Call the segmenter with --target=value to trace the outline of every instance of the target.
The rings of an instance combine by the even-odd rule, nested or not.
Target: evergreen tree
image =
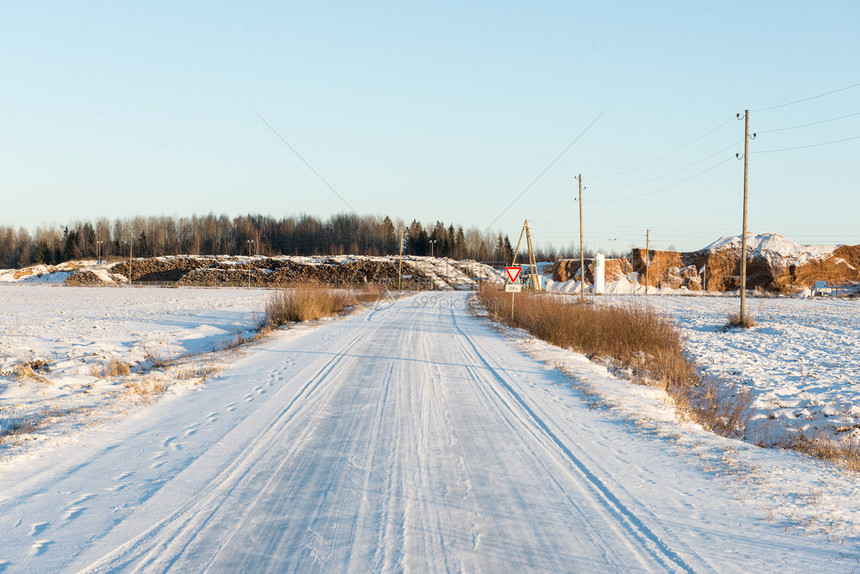
[[[407,229],[407,240],[408,252],[413,255],[427,255],[429,251],[429,238],[421,223],[414,219]]]
[[[383,253],[389,255],[398,253],[399,248],[394,225],[391,219],[387,215],[382,222],[380,228]]]

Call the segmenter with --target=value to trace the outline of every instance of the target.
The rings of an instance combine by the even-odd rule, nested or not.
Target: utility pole
[[[133,244],[134,238],[132,232],[130,242],[130,249],[128,269],[129,275],[128,273],[129,284],[131,287],[132,283],[132,266],[133,248]]]
[[[401,227],[400,238],[399,260],[398,275],[398,291],[402,290],[401,289],[402,275],[402,265],[403,243],[403,237],[404,231]]]
[[[744,179],[743,212],[742,249],[740,276],[740,315],[739,319],[742,326],[745,321],[746,269],[747,257],[746,241],[747,229],[748,182],[748,169],[749,163],[748,159],[749,151],[749,110],[747,109],[744,114],[745,125],[744,152]]]
[[[251,246],[254,242],[254,240],[247,240],[248,246],[248,253],[249,257],[248,268],[248,286],[250,289],[251,285],[251,266],[252,268],[251,259]]]
[[[581,174],[578,174],[579,186],[579,208],[580,230],[580,261],[581,265],[580,268],[581,280],[580,285],[581,299],[581,303],[584,303],[585,275],[584,258],[583,227],[582,198],[582,178]]]
[[[645,266],[645,295],[648,296],[649,274],[650,246],[650,229],[646,229],[646,243]]]
[[[532,288],[535,293],[540,290],[537,284],[540,280],[538,275],[535,257],[529,229],[528,220],[526,219],[523,226],[512,261],[511,266],[516,266],[516,261],[523,237],[525,235],[527,243],[526,243],[529,253],[529,261],[530,275],[532,282]]]
[[[537,267],[528,224],[528,220],[525,220],[524,225],[529,252],[530,274],[532,290],[535,294],[540,291],[540,277],[538,274]]]

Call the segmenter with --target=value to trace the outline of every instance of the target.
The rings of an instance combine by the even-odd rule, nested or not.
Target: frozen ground
[[[753,449],[773,456],[751,460],[752,446],[719,438],[674,421],[652,389],[634,388],[577,355],[544,345],[516,332],[502,332],[467,311],[467,293],[448,293],[429,298],[408,298],[313,328],[289,329],[245,349],[231,367],[201,386],[186,387],[114,424],[78,431],[68,444],[37,450],[6,462],[0,473],[0,564],[8,571],[381,571],[605,571],[650,572],[849,571],[858,566],[855,543],[842,524],[823,531],[809,525],[832,505],[831,492],[801,490],[810,500],[781,499],[774,510],[771,475],[785,477],[793,468],[805,480],[811,475],[806,460],[788,453]],[[586,385],[614,387],[619,408],[596,408]],[[784,508],[814,508],[808,522],[790,522]],[[568,375],[550,367],[564,363]]]
[[[655,296],[651,297],[611,297],[607,300],[634,302],[651,306],[674,317],[686,335],[688,352],[703,373],[730,383],[739,383],[754,392],[756,412],[751,440],[771,443],[778,440],[783,432],[826,430],[833,435],[860,441],[860,299],[759,297],[747,299],[747,309],[757,324],[749,329],[724,330],[729,315],[739,311],[739,299],[735,297],[686,296]]]
[[[508,571],[849,572],[859,568],[860,490],[854,475],[800,455],[717,437],[692,424],[678,422],[658,391],[619,380],[581,355],[549,346],[516,330],[498,328],[469,313],[466,293],[422,294],[344,318],[285,330],[241,350],[194,355],[248,328],[268,293],[254,290],[73,288],[32,286],[0,287],[1,340],[9,370],[20,357],[52,361],[42,380],[19,381],[13,374],[3,375],[3,412],[49,412],[56,405],[79,405],[78,409],[55,409],[56,420],[0,443],[0,572],[149,570],[296,571]],[[155,344],[164,358],[185,357],[163,370],[106,378],[89,375],[90,367],[116,356],[145,361],[142,344]],[[125,384],[153,379],[169,386],[159,402],[146,406]],[[696,316],[707,333],[707,307],[666,310]],[[654,304],[681,305],[682,301],[654,297]]]
[[[33,440],[40,441],[66,434],[69,425],[87,424],[90,419],[102,419],[130,408],[135,402],[152,400],[154,389],[180,381],[189,384],[199,383],[220,367],[217,358],[196,355],[226,346],[240,335],[248,335],[270,292],[263,290],[205,289],[93,288],[42,285],[0,284],[0,434],[36,426],[36,432],[5,437],[0,459],[23,448]],[[106,376],[112,360],[130,365],[133,373],[123,377]],[[153,361],[167,363],[184,356],[185,362],[163,372],[147,372]],[[35,365],[34,376],[20,377],[20,369],[25,365]]]

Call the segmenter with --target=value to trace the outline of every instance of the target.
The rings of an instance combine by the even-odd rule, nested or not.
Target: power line
[[[568,197],[567,193],[572,185],[572,182],[569,182],[560,195],[553,200],[548,206],[545,211],[540,214],[539,218],[542,218],[547,215],[554,211],[559,202],[566,197]]]
[[[772,133],[797,129],[830,122],[848,118],[853,117],[860,115],[860,112],[850,114],[838,117],[805,124],[794,126],[775,129],[771,130],[761,131],[758,132],[759,134]]]
[[[597,117],[582,130],[571,143],[567,146],[536,176],[502,211],[487,227],[487,231],[543,176],[585,133],[605,114],[607,110],[603,110]]]
[[[602,200],[591,200],[592,202],[599,203],[609,203],[639,198],[655,194],[687,182],[706,173],[735,158],[733,155],[708,168],[689,177],[675,183],[641,194],[614,199]]]
[[[843,91],[860,86],[860,83],[856,83],[851,85],[827,92],[793,101],[773,106],[751,110],[754,112],[758,112],[772,110],[804,102],[834,94]]]
[[[553,223],[566,214],[568,209],[577,201],[576,197],[571,197],[568,202],[564,204],[564,206],[556,210],[554,215],[552,215],[549,219],[545,219],[539,218],[534,220],[530,218],[530,221],[536,221],[544,223]],[[541,217],[546,214],[545,212]]]
[[[617,189],[637,186],[642,184],[651,182],[674,174],[689,168],[705,161],[735,146],[744,140],[740,139],[717,151],[703,158],[685,166],[659,176],[633,183],[616,186],[600,186],[594,189],[602,190]]]
[[[709,131],[701,136],[682,146],[656,159],[641,165],[622,171],[604,175],[591,176],[591,179],[599,179],[621,175],[649,166],[662,160],[696,143],[731,122],[732,118],[729,119]]]
[[[767,150],[759,150],[751,153],[759,154],[780,152],[824,146],[860,139],[859,135],[854,137],[831,141],[801,146]]]
[[[321,175],[300,155],[298,151],[285,140],[259,113],[252,109],[253,113],[288,147],[317,177],[317,178],[333,192],[351,211],[357,214],[357,212]]]

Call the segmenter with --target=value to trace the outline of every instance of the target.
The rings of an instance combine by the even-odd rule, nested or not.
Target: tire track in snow
[[[325,380],[326,391],[313,396],[313,401],[296,412],[294,419],[301,417],[312,419],[292,441],[292,446],[285,451],[271,470],[271,462],[260,457],[254,463],[266,469],[267,476],[259,485],[251,478],[231,495],[248,501],[236,525],[234,516],[220,517],[220,522],[206,527],[208,531],[223,529],[231,532],[221,543],[209,566],[217,570],[252,571],[271,568],[272,562],[287,570],[304,570],[310,566],[325,569],[345,533],[340,525],[351,525],[356,519],[347,506],[338,506],[336,518],[323,519],[322,514],[330,509],[330,496],[337,493],[337,483],[352,458],[347,451],[353,431],[342,433],[338,461],[333,469],[313,464],[306,458],[296,456],[296,452],[312,443],[315,437],[334,435],[326,425],[334,418],[320,416],[339,398],[344,386],[344,373],[349,373],[360,361],[354,354],[355,350],[374,335],[382,325],[375,325],[356,336],[347,328],[335,326],[320,342],[327,346],[332,345],[343,332],[349,337],[336,345],[338,356],[312,375]],[[326,480],[314,505],[300,520],[289,523],[266,524],[258,517],[290,515],[290,502],[283,492],[303,491],[316,480]],[[290,545],[308,525],[327,522],[335,527],[331,532],[316,532],[312,540],[298,552]],[[181,552],[193,556],[205,551],[210,532],[195,533],[203,546],[199,551],[192,544]],[[290,442],[290,430],[285,426],[275,443]],[[301,380],[306,370],[295,376]],[[293,427],[301,425],[290,420]]]
[[[344,358],[351,345],[370,334],[367,330],[359,333],[341,347],[339,351],[320,368],[313,364],[304,370],[317,369],[308,381],[280,412],[244,450],[236,460],[211,481],[212,488],[190,499],[169,515],[110,554],[83,571],[88,572],[104,572],[129,567],[134,563],[136,569],[143,568],[167,569],[206,524],[207,520],[223,501],[229,497],[234,489],[251,470],[256,462],[274,445],[286,426],[302,411],[312,407],[314,397],[321,385],[327,382],[328,376]]]
[[[499,372],[500,368],[492,366],[485,356],[486,352],[481,352],[474,340],[459,325],[452,309],[450,318],[461,337],[458,341],[461,346],[468,344],[469,354],[473,360],[482,364],[510,400],[506,400],[500,392],[493,390],[499,400],[516,419],[531,422],[556,448],[572,466],[593,488],[593,492],[599,496],[604,506],[638,541],[642,548],[649,552],[652,557],[667,569],[691,573],[696,571],[677,552],[673,550],[629,508],[615,495],[608,485],[592,472],[572,451]],[[510,401],[519,407],[521,412],[517,413]]]
[[[94,433],[95,443],[81,456],[64,452],[59,470],[15,484],[7,480],[0,520],[9,534],[0,565],[14,571],[301,571],[406,572],[415,571],[612,571],[639,572],[700,570],[763,571],[776,561],[800,571],[819,571],[828,557],[813,544],[748,515],[724,491],[662,444],[576,402],[560,377],[512,347],[506,339],[458,308],[411,309],[408,299],[390,308],[321,326],[311,336],[268,341],[200,391],[152,407],[145,420],[130,420],[116,433]],[[27,536],[33,524],[51,522],[34,536]],[[458,304],[466,299],[457,293],[447,301]],[[644,468],[649,472],[641,477],[627,474]]]

